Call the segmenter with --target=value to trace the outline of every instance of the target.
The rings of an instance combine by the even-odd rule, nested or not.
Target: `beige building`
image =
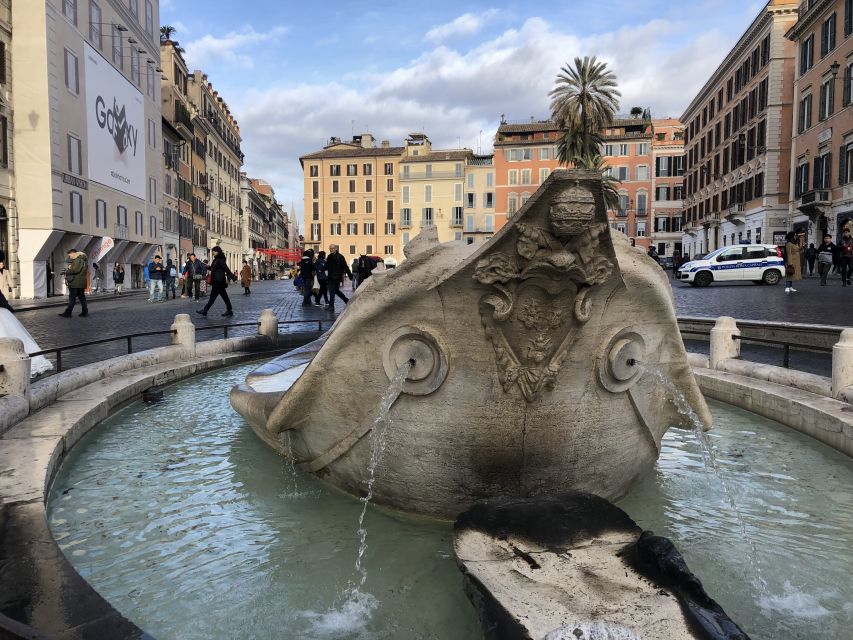
[[[15,155],[15,197],[18,222],[15,261],[20,297],[45,297],[49,286],[57,293],[64,289],[62,272],[68,248],[81,250],[104,263],[123,262],[130,277],[126,285],[141,284],[143,264],[159,249],[162,160],[160,82],[156,71],[159,54],[157,26],[159,17],[157,0],[144,0],[131,4],[114,0],[49,0],[43,3],[16,3],[12,12],[11,66],[14,89],[11,106],[16,114],[27,114],[25,121],[17,123],[13,145],[28,152]],[[48,269],[55,274],[48,284]]]
[[[799,7],[799,21],[786,33],[797,51],[797,66],[794,85],[793,138],[791,153],[791,224],[793,229],[806,231],[808,243],[820,244],[824,233],[830,233],[837,240],[843,228],[853,225],[853,3],[849,0],[802,0]]]
[[[400,260],[402,255],[397,228],[397,217],[399,210],[399,193],[398,174],[403,148],[393,147],[385,140],[377,147],[371,134],[353,136],[351,143],[333,137],[323,150],[300,157],[304,176],[304,220],[305,228],[304,249],[328,250],[329,244],[338,244],[341,252],[349,262],[361,254],[373,255]],[[297,244],[292,236],[291,247],[296,248]]]
[[[458,240],[463,239],[470,244],[487,241],[491,237],[496,229],[495,210],[495,169],[493,155],[473,155],[468,161],[464,169],[465,177],[464,198],[462,210],[457,217],[455,208],[451,223],[454,233],[453,239]]]
[[[14,192],[13,167],[14,161],[10,139],[14,126],[9,58],[12,30],[10,0],[0,0],[0,255],[5,256],[13,281],[17,283],[17,237]]]
[[[655,119],[654,124],[654,132],[651,144],[652,156],[651,178],[652,206],[650,245],[655,247],[659,256],[672,257],[676,252],[681,256],[682,248],[682,236],[681,229],[683,197],[684,128],[680,121],[673,119]]]
[[[683,114],[686,160],[683,242],[685,252],[691,256],[741,242],[769,243],[777,241],[788,228],[789,174],[791,158],[791,134],[795,46],[784,36],[797,20],[798,5],[790,0],[769,0]]]
[[[207,75],[197,70],[188,78],[188,93],[197,113],[192,126],[199,128],[205,137],[205,175],[201,177],[205,186],[208,249],[218,244],[223,249],[229,266],[241,265],[243,260],[242,227],[240,219],[240,172],[244,157],[240,147],[241,141],[239,128],[226,103],[214,88]]]

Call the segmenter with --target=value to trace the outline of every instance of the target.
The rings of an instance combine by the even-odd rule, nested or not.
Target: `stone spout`
[[[490,241],[472,246],[460,241],[442,244],[427,236],[409,244],[408,259],[397,268],[371,277],[361,288],[296,381],[277,397],[252,398],[253,388],[266,374],[251,376],[246,387],[232,391],[232,402],[265,441],[285,454],[291,451],[297,465],[354,494],[362,494],[370,451],[370,434],[379,402],[396,370],[409,358],[415,361],[390,414],[385,450],[374,483],[374,500],[401,510],[451,518],[477,499],[499,495],[528,496],[551,490],[570,489],[591,491],[608,499],[619,499],[658,457],[661,438],[670,425],[688,425],[649,368],[654,367],[670,379],[708,427],[711,417],[690,369],[676,322],[670,284],[658,265],[608,226],[599,174],[585,171],[556,171]],[[269,377],[293,364],[283,361],[266,366]]]

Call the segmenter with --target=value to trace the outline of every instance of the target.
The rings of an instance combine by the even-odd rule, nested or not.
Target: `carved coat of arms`
[[[514,252],[493,254],[480,260],[475,267],[474,280],[491,288],[480,300],[481,319],[495,350],[500,381],[506,393],[517,383],[526,401],[533,401],[543,388],[551,388],[578,330],[590,317],[590,303],[587,296],[591,288],[605,281],[613,270],[614,262],[608,252],[602,251],[600,236],[609,233],[607,223],[595,221],[596,204],[593,193],[578,182],[550,200],[546,223],[542,225],[518,222],[514,226],[517,235]]]

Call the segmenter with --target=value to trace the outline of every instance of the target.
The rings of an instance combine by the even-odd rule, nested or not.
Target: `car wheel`
[[[706,287],[710,285],[713,280],[712,274],[708,271],[702,271],[697,274],[694,279],[695,285],[701,287]]]
[[[780,272],[776,270],[769,270],[764,273],[762,280],[764,284],[771,285],[776,285],[781,281],[782,277]]]

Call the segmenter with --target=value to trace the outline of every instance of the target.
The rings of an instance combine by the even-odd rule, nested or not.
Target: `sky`
[[[314,2],[271,0],[160,0],[161,24],[173,26],[190,68],[204,70],[239,122],[247,175],[268,180],[288,211],[292,201],[302,222],[303,177],[299,156],[322,149],[331,136],[347,138],[365,131],[398,147],[410,132],[426,132],[436,149],[465,147],[488,154],[502,114],[511,122],[549,117],[549,93],[560,70],[577,56],[594,55],[604,60],[616,75],[622,95],[620,114],[635,106],[650,107],[653,117],[679,117],[765,3],[748,0],[696,0],[678,3],[665,0],[568,0],[562,3],[445,1],[411,2],[325,0]]]

